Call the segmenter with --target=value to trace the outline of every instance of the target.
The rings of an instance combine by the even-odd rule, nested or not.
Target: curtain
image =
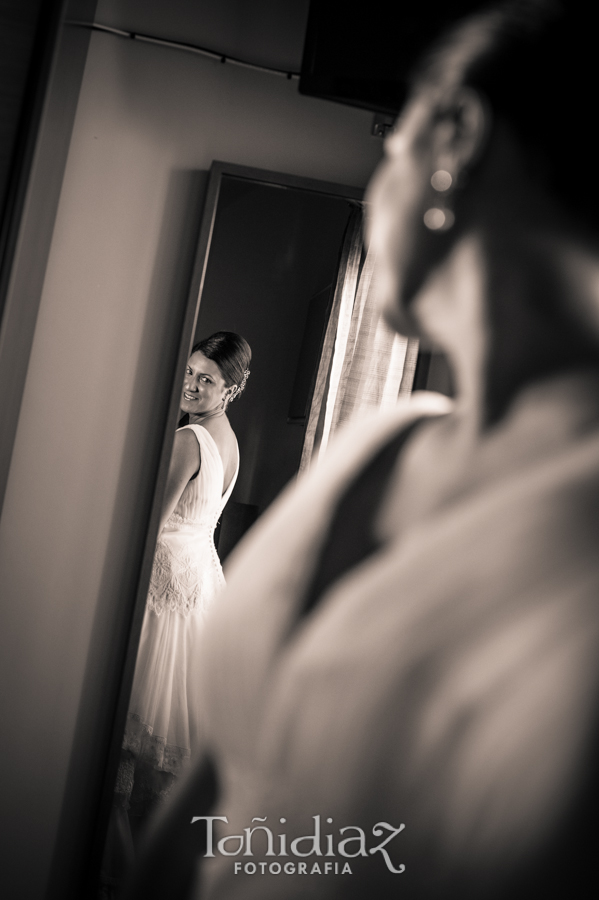
[[[376,261],[373,253],[365,251],[362,236],[363,207],[356,206],[349,219],[341,254],[338,275],[331,311],[325,335],[305,436],[300,471],[307,468],[312,460],[325,450],[331,436],[341,424],[355,414],[368,409],[383,409],[396,404],[399,397],[411,393],[419,341],[396,334],[384,321],[376,300]]]

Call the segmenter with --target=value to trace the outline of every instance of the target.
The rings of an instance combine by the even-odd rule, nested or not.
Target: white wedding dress
[[[189,481],[158,538],[140,641],[116,790],[133,815],[144,815],[169,791],[175,778],[187,768],[199,745],[199,667],[198,648],[202,633],[205,614],[225,584],[213,537],[218,519],[233,490],[239,467],[223,495],[224,470],[216,442],[202,425],[187,425],[195,434],[199,444],[201,464],[197,477]]]

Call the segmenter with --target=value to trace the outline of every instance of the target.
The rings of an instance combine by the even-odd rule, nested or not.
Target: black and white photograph
[[[599,183],[596,148],[597,51],[593,7],[578,0],[369,0],[0,0],[0,444],[1,896],[13,900],[588,900],[597,897],[599,674]]]

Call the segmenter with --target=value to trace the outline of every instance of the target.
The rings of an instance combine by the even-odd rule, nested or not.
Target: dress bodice
[[[238,464],[234,475],[224,494],[223,489],[224,472],[222,460],[216,444],[211,434],[204,426],[191,424],[179,430],[188,429],[192,430],[198,441],[200,452],[200,467],[197,477],[190,480],[184,489],[172,515],[166,523],[165,531],[185,525],[214,528],[221,513],[232,492],[238,473]]]
[[[188,482],[175,508],[158,537],[148,595],[147,608],[159,616],[166,610],[186,615],[195,610],[205,612],[213,599],[224,586],[224,580],[213,537],[218,519],[233,490],[238,471],[238,463],[234,476],[223,495],[224,468],[216,443],[208,431],[202,425],[186,425],[195,433],[200,449],[200,468],[197,476]]]

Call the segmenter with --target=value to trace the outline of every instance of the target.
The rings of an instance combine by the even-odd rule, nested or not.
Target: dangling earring
[[[226,411],[230,402],[234,399],[238,392],[238,387],[235,385],[232,386],[233,389],[227,396],[223,401],[223,410]]]
[[[434,172],[431,178],[431,185],[435,192],[446,195],[443,199],[439,197],[439,202],[427,209],[423,218],[425,226],[432,231],[438,231],[445,232],[452,228],[456,219],[453,211],[449,207],[447,203],[447,194],[455,183],[455,179],[447,170],[439,169]]]

